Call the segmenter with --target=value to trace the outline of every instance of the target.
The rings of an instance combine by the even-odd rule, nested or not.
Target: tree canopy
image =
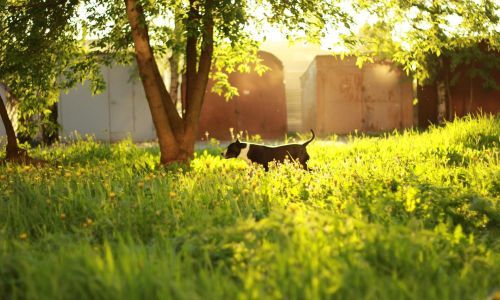
[[[58,101],[60,91],[71,87],[78,81],[88,78],[92,79],[96,89],[102,86],[102,80],[99,80],[99,66],[88,56],[84,46],[78,38],[78,25],[74,21],[78,6],[79,0],[68,0],[46,1],[40,0],[30,1],[19,0],[15,1],[2,1],[0,12],[0,37],[2,41],[0,48],[0,83],[6,87],[18,108],[19,118],[27,120],[37,114],[43,123],[46,115],[50,114],[48,107]],[[20,122],[18,132],[33,133],[40,122]],[[53,126],[50,130],[58,130]]]
[[[485,59],[490,61],[496,56],[480,55],[477,50],[481,47],[485,50],[498,51],[500,46],[499,8],[495,1],[485,0],[481,1],[467,0],[435,0],[431,1],[423,0],[409,0],[401,1],[391,0],[383,1],[360,1],[355,7],[357,13],[367,18],[359,32],[352,32],[348,39],[355,42],[349,44],[349,51],[365,59],[370,59],[374,57],[391,60],[401,65],[408,73],[421,82],[436,79],[440,72],[440,59],[444,56],[453,61],[451,66],[456,66],[462,63],[469,63],[473,60],[480,61]],[[485,72],[484,79],[489,79]]]

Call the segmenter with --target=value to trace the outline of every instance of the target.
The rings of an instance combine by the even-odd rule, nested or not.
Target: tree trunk
[[[437,108],[437,114],[438,112],[437,119],[438,123],[440,124],[444,123],[444,122],[446,118],[446,92],[445,83],[442,81],[437,81],[437,101],[438,99]]]
[[[125,0],[127,15],[130,25],[140,75],[151,112],[158,138],[161,156],[161,164],[168,164],[174,162],[186,162],[194,156],[194,147],[198,133],[199,119],[209,75],[213,53],[213,18],[211,13],[213,1],[206,1],[203,19],[199,20],[198,13],[195,0],[190,0],[190,8],[186,27],[188,31],[186,46],[186,99],[182,119],[177,111],[171,96],[167,90],[159,71],[149,40],[148,32],[142,7],[137,0]],[[195,30],[189,29],[201,20],[204,29],[200,59],[198,64],[197,50],[198,38]]]
[[[6,107],[3,99],[0,94],[0,114],[6,133],[7,137],[6,156],[7,157],[14,155],[18,152],[17,149],[19,149],[14,129],[11,121],[8,115]]]
[[[46,164],[46,161],[38,159],[34,159],[28,156],[27,151],[19,147],[16,137],[15,131],[12,124],[11,120],[8,115],[7,109],[1,96],[0,97],[0,115],[3,123],[6,130],[7,137],[6,156],[6,160],[10,162],[25,164],[29,164],[40,165]],[[4,86],[7,92],[10,96],[8,97],[13,97],[8,87]]]
[[[168,107],[164,98],[168,95],[157,65],[149,41],[149,37],[142,8],[136,0],[125,0],[127,16],[131,27],[132,38],[134,42],[136,57],[140,75],[151,112],[158,139],[161,156],[160,161],[161,164],[169,164],[178,161],[182,161],[186,160],[180,149],[179,143],[176,139],[169,120]]]
[[[439,72],[438,77],[436,81],[437,95],[437,120],[439,124],[444,123],[447,118],[447,100],[446,77],[446,73],[445,64],[442,57],[439,57]]]
[[[0,94],[0,114],[6,133],[7,137],[6,156],[7,159],[17,159],[26,156],[26,152],[18,146],[15,132],[11,121],[8,114],[4,101]]]

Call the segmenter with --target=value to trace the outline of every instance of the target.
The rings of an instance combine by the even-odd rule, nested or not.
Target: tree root
[[[13,163],[22,165],[26,165],[43,166],[48,164],[48,161],[47,161],[40,159],[33,158],[29,156],[26,150],[18,148],[16,151],[11,151],[7,152],[6,158],[0,159],[0,164],[2,165],[6,163]]]

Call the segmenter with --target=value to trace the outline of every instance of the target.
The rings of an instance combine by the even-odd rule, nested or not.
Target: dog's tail
[[[308,145],[308,144],[314,140],[315,136],[315,134],[313,130],[311,128],[310,132],[311,130],[312,135],[311,139],[307,141],[303,144],[302,144],[304,147]]]

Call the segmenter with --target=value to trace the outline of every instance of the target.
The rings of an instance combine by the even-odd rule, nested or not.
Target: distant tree
[[[0,83],[6,91],[11,103],[17,106],[19,122],[18,132],[27,135],[31,135],[36,132],[41,123],[46,133],[57,133],[57,125],[50,116],[51,112],[50,108],[58,100],[60,91],[68,88],[85,78],[93,79],[94,90],[102,89],[103,80],[99,76],[99,66],[87,54],[78,37],[79,31],[76,23],[72,21],[77,12],[78,0],[56,0],[52,1],[38,0],[0,0],[0,7],[0,62]],[[3,122],[7,132],[7,140],[6,159],[23,160],[27,159],[26,152],[21,150],[17,142],[13,125],[6,112],[3,99],[0,103],[0,110]]]
[[[467,76],[472,77],[479,76],[485,79],[485,84],[491,87],[498,88],[492,80],[490,71],[500,67],[498,56],[500,44],[498,5],[495,1],[487,0],[478,1],[470,0],[402,0],[377,1],[365,0],[359,1],[355,7],[358,13],[372,17],[372,22],[367,22],[360,32],[354,32],[351,36],[347,37],[349,50],[360,57],[360,61],[370,60],[374,57],[391,60],[401,65],[406,72],[418,80],[419,84],[435,83],[437,87],[438,99],[438,120],[442,120],[451,117],[450,86],[457,79],[448,77],[451,70],[462,64],[476,67],[471,69]]]
[[[305,0],[254,1],[214,0],[178,0],[146,1],[134,0],[114,1],[94,0],[87,2],[89,19],[88,26],[98,38],[92,46],[117,54],[122,53],[133,47],[136,60],[158,138],[162,164],[187,161],[193,156],[200,115],[203,104],[206,86],[210,76],[215,82],[214,91],[229,98],[239,92],[229,85],[227,73],[254,69],[261,73],[265,70],[257,56],[259,43],[255,35],[262,32],[265,24],[280,24],[291,35],[303,33],[306,36],[315,36],[307,33],[307,28],[313,28],[317,34],[324,26],[323,14],[330,11],[329,17],[333,16],[343,18],[333,1]],[[169,53],[183,60],[186,93],[182,111],[177,110],[160,74],[157,61]]]

